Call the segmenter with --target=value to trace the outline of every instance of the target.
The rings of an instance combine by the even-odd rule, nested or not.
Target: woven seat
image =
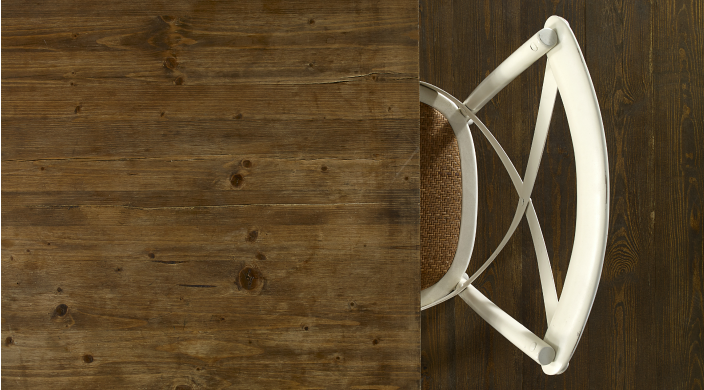
[[[436,283],[446,274],[453,262],[459,237],[461,215],[462,189],[459,150],[456,137],[448,121],[440,112],[425,104],[420,103],[420,146],[421,210],[421,288],[424,289]]]

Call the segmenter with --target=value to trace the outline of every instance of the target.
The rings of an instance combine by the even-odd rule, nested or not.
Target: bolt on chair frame
[[[451,267],[439,281],[421,292],[422,311],[458,295],[487,322],[527,355],[540,364],[546,374],[555,375],[565,371],[582,334],[594,300],[603,265],[608,228],[609,186],[607,152],[601,113],[590,75],[578,44],[566,20],[553,15],[546,22],[544,27],[503,62],[462,102],[435,86],[420,81],[420,101],[438,110],[447,118],[455,133],[460,151],[463,190],[461,224],[456,253]],[[574,245],[562,293],[558,300],[549,258],[539,222],[530,197],[540,164],[556,97],[559,90],[567,117],[574,149],[577,177],[577,207]],[[471,284],[494,260],[506,244],[525,215],[535,247],[548,325],[544,338],[540,338],[493,303]],[[508,84],[543,55],[547,55],[547,63],[535,130],[524,178],[522,178],[496,139],[475,114]],[[475,150],[469,127],[472,123],[476,125],[498,154],[519,196],[516,212],[506,235],[486,262],[469,278],[465,272],[469,263],[476,234],[478,188]]]

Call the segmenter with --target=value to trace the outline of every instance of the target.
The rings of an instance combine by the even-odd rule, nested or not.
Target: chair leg
[[[546,365],[551,363],[555,356],[555,350],[543,340],[525,327],[497,306],[487,298],[473,286],[469,285],[459,296],[476,312],[488,323],[517,347],[532,359],[541,365]]]
[[[541,30],[528,40],[497,67],[469,96],[463,103],[473,112],[476,113],[500,91],[513,80],[530,66],[544,55],[557,44],[557,35],[553,30],[546,28]]]

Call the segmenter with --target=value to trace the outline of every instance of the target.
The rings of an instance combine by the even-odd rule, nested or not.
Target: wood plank
[[[208,18],[213,20],[246,19],[258,17],[268,23],[260,27],[268,32],[267,28],[289,18],[302,18],[308,21],[311,16],[337,14],[356,18],[361,21],[377,20],[391,13],[410,14],[417,12],[417,8],[412,8],[406,3],[397,1],[381,3],[370,0],[363,0],[342,3],[334,2],[325,3],[310,1],[295,4],[279,1],[264,4],[252,1],[219,4],[185,1],[177,2],[158,0],[135,7],[135,2],[120,2],[110,3],[108,8],[101,0],[71,0],[58,4],[50,0],[36,1],[31,7],[9,0],[5,0],[1,3],[5,11],[2,17],[10,19],[22,17],[29,18],[59,18],[65,15],[66,19],[87,18],[117,18],[124,16],[135,18],[172,16],[168,19],[185,18]]]
[[[306,83],[335,83],[367,77],[403,78],[411,77],[417,65],[414,61],[399,62],[395,60],[402,50],[394,46],[384,45],[370,48],[340,44],[336,47],[331,47],[322,40],[318,47],[313,46],[306,50],[294,49],[282,44],[280,49],[275,51],[265,51],[260,47],[246,47],[235,50],[230,46],[207,48],[197,51],[198,57],[189,58],[187,54],[181,53],[156,54],[151,58],[144,58],[144,54],[139,52],[119,52],[131,61],[125,65],[113,62],[115,51],[97,52],[91,54],[94,60],[105,65],[96,68],[89,63],[67,63],[63,51],[39,52],[28,49],[21,59],[13,58],[3,61],[3,67],[7,73],[7,85],[19,83],[31,78],[34,85],[52,85],[60,87],[79,89],[86,86],[109,84],[116,78],[127,78],[126,82],[136,85],[174,83],[177,78],[182,77],[179,82],[190,85],[238,85],[254,82],[268,84],[281,84],[298,85]],[[381,34],[396,34],[407,32],[389,31],[377,31]],[[287,62],[281,64],[279,52],[283,52]],[[376,69],[364,64],[380,64]],[[230,55],[222,55],[229,50],[233,50]],[[53,64],[50,69],[45,64]],[[256,77],[248,77],[253,73]]]
[[[456,47],[472,47],[472,57],[485,59],[475,63],[476,71],[463,73],[457,80],[469,92],[526,40],[519,32],[517,23],[521,17],[522,2],[504,1],[498,8],[484,1],[481,13],[476,13],[472,21],[466,21],[466,26],[477,23],[480,32],[472,38],[458,31]],[[478,156],[480,180],[479,185],[487,190],[480,192],[480,201],[484,210],[478,218],[482,233],[474,252],[468,272],[473,273],[494,251],[508,229],[518,198],[500,161],[482,135],[475,129],[474,134],[482,151]],[[467,383],[463,388],[472,388],[472,376],[476,376],[477,384],[498,388],[511,388],[521,381],[521,363],[524,359],[523,355],[511,344],[462,303],[457,305],[460,321],[455,331],[471,345],[471,349],[483,352],[471,358],[476,367],[459,379]],[[522,76],[493,99],[481,112],[482,119],[502,144],[504,148],[521,173],[527,157],[525,146],[529,145],[531,129],[524,120],[506,114],[510,112],[525,112],[523,92],[527,86]],[[494,264],[474,284],[504,310],[517,318],[524,303],[521,298],[522,282],[521,265],[517,263],[521,249],[527,242],[519,235],[514,235]],[[501,366],[517,367],[508,373]],[[463,350],[463,356],[469,356],[469,350]],[[470,4],[465,4],[464,11],[469,11]],[[489,363],[482,366],[478,364],[483,361]]]
[[[23,54],[2,61],[7,73],[5,85],[30,79],[34,85],[38,83],[77,87],[93,84],[110,84],[116,78],[125,78],[121,84],[172,83],[192,85],[232,85],[255,82],[276,84],[285,83],[291,84],[336,82],[379,73],[383,75],[413,77],[418,64],[409,58],[401,60],[404,50],[417,47],[416,12],[405,8],[390,7],[394,12],[385,12],[363,19],[354,16],[359,10],[341,8],[330,10],[321,7],[314,15],[286,14],[273,17],[268,13],[234,8],[229,15],[196,14],[185,17],[160,15],[138,16],[91,16],[89,22],[79,17],[49,17],[38,19],[36,13],[29,17],[7,17],[12,11],[5,13],[4,49]],[[372,40],[376,43],[371,49],[359,43]],[[82,58],[75,53],[90,51],[91,56]],[[118,52],[122,61],[113,60]]]
[[[454,92],[463,99],[492,71],[526,40],[519,32],[523,4],[519,1],[507,0],[499,2],[482,1],[475,4],[462,4],[459,12],[454,13],[453,20],[458,29],[454,33],[453,51],[458,53]],[[456,301],[455,306],[455,338],[461,347],[457,348],[457,359],[466,363],[457,378],[457,389],[487,388],[510,389],[521,383],[523,354],[492,328],[462,301]],[[473,126],[472,132],[477,153],[479,197],[478,232],[471,261],[467,271],[469,275],[473,274],[498,246],[509,227],[518,199],[510,179],[498,157],[482,134]],[[524,169],[531,132],[525,119],[508,113],[526,112],[524,105],[525,77],[521,76],[502,91],[477,114],[495,136],[521,173]],[[510,315],[520,319],[522,283],[520,257],[523,245],[528,244],[519,233],[514,235],[495,261],[474,283],[479,290]],[[471,15],[471,19],[462,21],[461,14]]]
[[[84,120],[88,122],[118,120],[128,117],[133,120],[149,121],[161,118],[161,113],[169,114],[171,118],[185,120],[233,120],[240,116],[260,120],[271,120],[273,113],[278,120],[319,118],[323,120],[371,118],[378,119],[404,119],[418,113],[418,107],[411,108],[403,103],[406,96],[414,91],[408,81],[378,83],[370,77],[370,84],[362,80],[346,83],[299,85],[279,85],[203,86],[160,85],[152,86],[97,86],[74,92],[63,87],[44,86],[40,88],[31,84],[2,87],[3,115],[9,119],[21,119],[38,117],[55,120]],[[199,101],[198,110],[193,109],[194,100]],[[363,99],[354,96],[369,96]]]
[[[458,374],[455,359],[456,344],[454,334],[454,302],[446,302],[445,304],[428,309],[421,313],[422,343],[421,365],[422,379],[422,386],[423,390],[432,389],[455,388],[455,379]],[[453,9],[448,6],[449,2],[431,1],[420,0],[419,4],[420,14],[420,42],[419,46],[420,70],[420,79],[442,88],[451,88],[454,71],[453,31],[452,16]]]
[[[420,14],[420,36],[419,41],[420,79],[444,89],[448,91],[453,85],[452,79],[455,71],[455,54],[453,46],[453,26],[451,2],[443,1],[432,1],[420,0],[419,4]],[[421,364],[422,376],[422,386],[423,390],[457,388],[455,379],[458,373],[455,361],[456,344],[454,328],[454,302],[448,302],[421,312],[422,344]]]
[[[702,298],[704,287],[704,233],[702,223],[704,191],[702,187],[704,180],[704,74],[704,38],[701,34],[704,12],[700,3],[689,1],[676,1],[657,5],[653,29],[657,32],[654,40],[653,59],[654,89],[659,92],[655,97],[653,122],[656,159],[656,180],[654,225],[656,270],[655,289],[655,321],[658,325],[657,334],[657,387],[676,389],[695,388],[704,382],[704,361],[702,349],[702,325],[704,318],[704,302]]]
[[[222,158],[226,157],[248,159],[256,167],[257,157],[270,156],[271,150],[302,161],[320,159],[379,159],[382,155],[401,156],[414,151],[414,147],[396,141],[401,130],[413,126],[417,120],[412,118],[361,119],[309,120],[251,119],[238,111],[233,117],[220,120],[210,120],[206,123],[198,120],[173,120],[167,111],[155,112],[153,120],[136,121],[125,118],[108,122],[75,120],[57,121],[46,119],[5,119],[2,141],[8,147],[3,149],[2,156],[5,161],[30,161],[46,167],[54,160],[68,159],[121,160],[153,159],[160,158],[171,161],[178,157],[177,152],[192,158]],[[62,137],[49,144],[44,140],[59,131]],[[311,134],[321,134],[317,138]]]
[[[221,199],[229,194],[234,202],[255,203],[267,203],[266,197],[276,202],[279,193],[309,194],[312,198],[330,191],[345,195],[370,191],[391,193],[401,185],[407,191],[413,188],[411,175],[417,183],[418,171],[407,165],[408,159],[347,159],[327,158],[308,160],[270,158],[240,159],[231,156],[213,157],[194,157],[180,155],[177,159],[159,158],[97,161],[93,160],[61,160],[22,162],[7,162],[4,167],[7,175],[3,183],[10,189],[4,193],[12,197],[17,193],[32,193],[32,198],[20,200],[21,204],[46,205],[71,204],[69,197],[78,192],[94,191],[124,194],[128,197],[144,197],[143,193],[164,193],[172,191],[179,193],[198,193],[202,196]],[[146,198],[144,202],[152,203],[159,200]],[[101,204],[115,203],[102,198]],[[281,172],[291,172],[282,178]],[[168,201],[168,197],[162,197],[161,201]],[[377,201],[368,197],[367,202]],[[256,199],[252,195],[265,197]],[[315,187],[320,191],[310,191]],[[364,175],[359,172],[370,172]]]
[[[657,361],[658,350],[652,340],[656,339],[656,328],[653,324],[655,291],[651,286],[655,284],[653,217],[655,209],[655,150],[653,140],[655,127],[650,126],[655,108],[651,57],[654,33],[652,23],[654,9],[645,4],[625,4],[621,7],[610,3],[588,4],[588,64],[599,77],[594,80],[599,95],[609,149],[611,192],[611,208],[608,244],[601,282],[590,320],[590,342],[588,346],[591,359],[603,358],[603,364],[592,365],[590,372],[601,388],[643,389],[656,388],[656,370],[645,368]],[[609,337],[593,337],[609,333]]]
[[[418,388],[420,382],[418,97],[417,74],[417,4],[399,1],[379,3],[363,0],[343,3],[312,1],[296,4],[248,1],[218,4],[192,1],[172,2],[3,2],[2,77],[2,307],[2,385],[9,388],[126,388],[344,388],[373,389]]]

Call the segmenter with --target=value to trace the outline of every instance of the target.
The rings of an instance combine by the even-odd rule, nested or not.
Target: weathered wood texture
[[[411,1],[317,1],[155,2],[93,1],[2,1],[2,387],[19,389],[130,388],[193,389],[351,388],[372,389],[418,388],[420,384],[418,96],[418,6]]]
[[[584,52],[601,106],[609,153],[611,189],[610,231],[601,285],[586,329],[568,370],[561,376],[549,377],[458,299],[422,313],[422,380],[424,389],[699,389],[704,382],[703,332],[704,314],[704,229],[702,225],[704,166],[704,9],[698,1],[615,2],[611,1],[439,1],[421,0],[420,76],[462,99],[493,69],[526,39],[540,29],[549,15],[558,14],[569,21]],[[533,196],[560,291],[574,236],[575,199],[575,173],[571,142],[562,108],[558,103]],[[527,223],[523,225],[477,286],[503,308],[540,335],[547,330],[535,258]],[[522,173],[527,160],[540,93],[544,59],[507,87],[480,114]],[[510,223],[517,198],[502,165],[480,133],[476,132],[480,180],[479,231],[470,270],[476,269],[493,251]]]

